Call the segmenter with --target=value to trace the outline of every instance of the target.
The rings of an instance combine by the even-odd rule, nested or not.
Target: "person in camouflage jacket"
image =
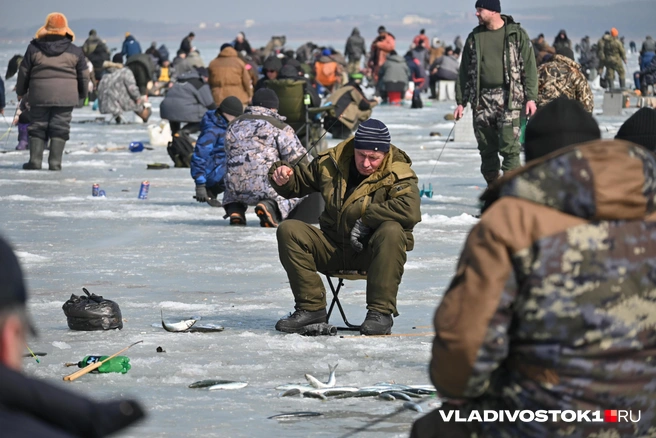
[[[487,183],[491,183],[499,177],[499,170],[508,171],[520,166],[520,119],[524,108],[530,117],[536,109],[537,91],[537,71],[532,44],[524,29],[509,16],[500,14],[500,5],[498,0],[478,0],[476,10],[480,25],[471,32],[466,41],[456,86],[456,100],[458,105],[454,113],[455,121],[460,119],[467,104],[471,105],[473,112],[473,124],[482,163],[481,171]],[[492,80],[495,84],[484,87],[482,83]],[[501,41],[498,51],[496,44]],[[503,158],[503,163],[499,159],[500,154]]]
[[[616,71],[619,78],[619,83],[620,89],[625,89],[625,70],[624,65],[627,63],[625,50],[623,44],[619,39],[617,29],[613,28],[610,35],[605,35],[603,38],[603,42],[604,64],[606,68],[606,78],[608,87],[613,88],[615,75]]]
[[[253,104],[245,109],[244,114],[231,122],[226,131],[224,145],[226,156],[225,190],[223,204],[232,225],[246,225],[246,220],[244,215],[248,206],[254,206],[263,227],[274,227],[288,216],[291,211],[302,199],[297,198],[287,199],[279,195],[268,182],[268,169],[279,160],[295,162],[306,155],[306,151],[292,128],[284,122],[285,118],[277,113],[279,101],[274,91],[265,88],[257,91],[253,97]]]
[[[588,112],[592,113],[594,106],[594,98],[590,87],[585,77],[581,71],[580,65],[573,60],[565,56],[557,54],[538,67],[538,97],[537,104],[539,109],[558,97],[562,96],[579,101]]]
[[[477,429],[478,437],[653,437],[656,433],[656,361],[656,204],[656,156],[643,147],[621,140],[602,141],[597,122],[576,102],[561,97],[539,110],[527,125],[525,149],[527,164],[497,181],[484,196],[494,201],[468,236],[453,279],[436,312],[430,376],[444,404],[441,411],[454,410],[466,419],[473,410],[575,410],[587,411],[588,422],[549,416],[547,422],[487,422],[459,424],[467,429]],[[457,426],[452,422],[441,422],[439,409],[416,422],[413,438],[464,435],[436,433],[442,428]],[[604,409],[631,409],[635,422],[604,422]]]
[[[125,67],[121,64],[106,61],[103,65],[106,71],[98,85],[97,93],[98,97],[99,110],[101,114],[111,114],[116,123],[122,123],[121,115],[125,112],[133,111],[139,115],[144,115],[148,112],[144,106],[145,97],[142,97],[133,73],[129,68]]]

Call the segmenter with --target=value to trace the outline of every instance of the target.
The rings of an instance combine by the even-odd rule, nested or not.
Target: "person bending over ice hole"
[[[278,228],[277,236],[280,261],[287,273],[295,300],[295,313],[277,322],[276,329],[283,332],[300,333],[307,324],[327,323],[325,288],[318,272],[345,270],[367,271],[367,315],[360,332],[365,335],[391,334],[392,315],[397,316],[396,299],[406,260],[406,252],[412,250],[414,245],[412,230],[421,219],[417,177],[411,167],[411,160],[403,151],[390,144],[390,133],[383,122],[371,118],[360,124],[354,137],[321,154],[309,164],[303,163],[294,168],[288,163],[280,161],[274,164],[269,171],[270,184],[281,196],[288,198],[304,196],[314,192],[322,193],[326,206],[319,219],[320,229],[295,220],[284,221]]]
[[[285,198],[277,194],[268,182],[268,170],[277,160],[296,161],[302,158],[307,159],[306,151],[292,128],[284,122],[285,118],[278,113],[279,101],[274,91],[269,89],[259,89],[253,97],[252,104],[246,108],[243,115],[239,116],[228,125],[225,136],[226,170],[225,175],[225,190],[223,202],[226,213],[225,218],[229,218],[230,225],[246,225],[245,213],[248,206],[255,206],[255,212],[260,220],[260,227],[276,228],[279,222],[285,219],[301,200]]]
[[[190,164],[191,175],[195,182],[196,192],[195,199],[199,202],[206,202],[212,205],[212,201],[216,199],[218,194],[223,193],[225,189],[224,177],[226,170],[226,155],[224,147],[225,133],[230,122],[243,114],[243,107],[240,99],[234,96],[229,96],[222,101],[217,110],[211,110],[206,112],[201,122],[201,133],[196,143]]]

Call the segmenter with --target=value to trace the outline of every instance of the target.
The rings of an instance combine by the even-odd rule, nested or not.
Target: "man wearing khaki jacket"
[[[285,198],[301,197],[317,191],[322,194],[326,207],[319,219],[320,229],[297,220],[284,220],[278,228],[277,235],[280,260],[287,273],[295,302],[295,312],[277,323],[276,330],[291,333],[300,333],[306,325],[326,323],[326,292],[318,272],[345,270],[367,271],[367,316],[360,329],[363,335],[390,335],[394,316],[398,316],[396,297],[406,261],[406,251],[412,250],[414,245],[412,230],[421,219],[417,176],[411,168],[411,161],[404,152],[392,145],[388,128],[380,120],[370,119],[361,123],[354,137],[321,154],[309,164],[302,163],[295,167],[288,163],[277,162],[270,168],[269,177],[272,187]]]
[[[525,149],[527,164],[499,179],[484,195],[490,204],[468,237],[454,277],[435,314],[435,331],[429,375],[445,402],[441,408],[415,422],[412,438],[469,436],[473,431],[484,437],[603,437],[653,436],[656,425],[656,398],[652,395],[656,382],[656,261],[656,157],[643,147],[622,140],[602,141],[596,121],[575,101],[559,98],[539,110],[527,126]],[[522,410],[588,412],[588,420],[549,414],[547,421],[480,421],[460,423],[443,420],[450,412],[466,419],[485,410],[514,412]],[[630,409],[636,422],[604,422],[605,409]]]

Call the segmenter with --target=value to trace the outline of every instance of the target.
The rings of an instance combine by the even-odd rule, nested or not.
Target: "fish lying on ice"
[[[330,372],[328,382],[324,383],[320,381],[313,376],[309,374],[305,374],[306,379],[313,387],[318,389],[335,387],[336,382],[335,371],[338,365],[337,363],[334,367],[329,365]]]
[[[230,380],[210,379],[209,380],[205,380],[199,381],[193,383],[188,386],[190,388],[204,388],[213,386],[223,384],[233,383],[234,381]]]
[[[286,419],[302,417],[312,417],[321,416],[324,414],[316,412],[310,412],[304,411],[302,412],[296,412],[284,413],[268,417],[268,419]]]
[[[231,381],[227,382],[218,384],[208,387],[208,390],[212,391],[215,390],[229,390],[240,389],[245,387],[249,384],[247,382]]]
[[[194,324],[199,320],[195,319],[183,320],[179,322],[175,323],[166,323],[163,318],[163,311],[161,311],[161,320],[162,326],[166,331],[171,332],[180,332],[185,331],[189,329],[194,326]]]

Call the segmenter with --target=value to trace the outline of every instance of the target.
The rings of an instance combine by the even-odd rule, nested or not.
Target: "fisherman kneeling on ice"
[[[302,331],[304,326],[326,322],[326,291],[318,272],[345,270],[367,271],[367,315],[360,332],[366,335],[390,334],[393,323],[392,314],[397,317],[396,298],[406,259],[406,251],[412,250],[414,244],[412,229],[421,219],[417,177],[411,168],[411,161],[405,153],[391,144],[390,134],[384,123],[371,118],[360,124],[354,137],[323,153],[310,163],[302,163],[295,168],[284,162],[276,162],[269,171],[269,179],[273,188],[284,198],[298,198],[319,191],[327,204],[319,219],[320,229],[296,220],[286,220],[279,225],[277,235],[280,260],[287,273],[295,300],[295,312],[277,323],[276,330],[293,333]]]

